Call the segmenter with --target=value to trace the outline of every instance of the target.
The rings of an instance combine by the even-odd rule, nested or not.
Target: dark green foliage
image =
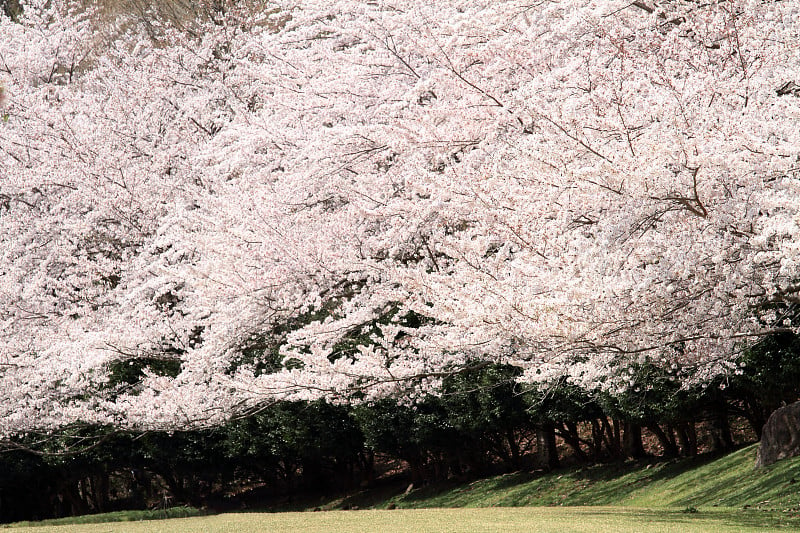
[[[42,501],[43,496],[54,493],[52,470],[41,457],[18,451],[0,454],[0,521],[14,521],[40,517],[44,518],[50,516],[49,502]]]
[[[442,433],[442,419],[435,417],[427,405],[419,414],[419,406],[404,405],[390,399],[384,399],[370,405],[358,406],[355,410],[355,415],[365,440],[365,444],[373,451],[390,455],[408,462],[412,471],[412,476],[415,480],[421,480],[424,476],[423,470],[428,460],[427,453],[431,443],[427,441],[430,434]],[[428,430],[421,429],[423,424],[433,424]]]
[[[602,411],[593,394],[563,379],[534,386],[529,386],[525,394],[527,409],[536,423],[547,423],[570,422],[575,423],[588,421],[601,415]]]
[[[0,521],[46,518],[130,509],[188,504],[197,507],[212,505],[238,505],[228,495],[239,487],[267,486],[267,494],[279,495],[299,490],[319,490],[329,486],[340,490],[357,484],[363,463],[363,438],[348,407],[319,402],[282,402],[253,416],[213,429],[135,434],[94,426],[77,426],[52,435],[31,436],[6,444],[18,448],[0,455]]]
[[[445,478],[450,475],[479,474],[494,470],[499,463],[505,470],[521,467],[532,427],[530,414],[526,410],[520,387],[514,380],[519,370],[509,366],[474,364],[467,370],[453,374],[444,380],[441,397],[430,396],[409,405],[387,399],[355,409],[368,446],[376,452],[384,453],[408,462],[415,480]]]
[[[444,380],[442,399],[449,419],[465,446],[473,471],[490,465],[495,460],[499,460],[509,471],[522,466],[522,457],[526,449],[525,443],[533,426],[533,418],[527,409],[521,386],[515,381],[521,372],[519,368],[506,365],[491,364],[470,369],[453,375]]]
[[[328,359],[332,362],[342,357],[346,357],[357,354],[359,346],[370,346],[375,344],[375,339],[383,337],[381,326],[392,324],[405,328],[415,329],[428,322],[426,318],[412,311],[405,311],[396,306],[391,306],[376,319],[370,323],[355,328],[342,338],[333,349]],[[406,335],[401,331],[396,338],[401,339]]]
[[[726,379],[727,385],[725,394],[734,401],[734,408],[738,408],[751,424],[755,432],[759,435],[769,415],[780,406],[797,401],[800,396],[800,337],[790,333],[779,333],[766,337],[748,349],[744,350],[738,361],[739,369]]]
[[[114,387],[122,385],[134,385],[142,380],[145,370],[157,375],[173,377],[177,376],[181,370],[181,361],[177,358],[133,358],[125,360],[114,361],[108,365],[109,386]]]
[[[253,416],[232,422],[226,427],[224,445],[227,456],[245,466],[264,479],[279,481],[285,490],[293,491],[296,487],[296,476],[302,485],[320,488],[337,481],[346,484],[351,481],[363,447],[363,437],[348,407],[333,405],[324,401],[308,402],[285,402],[274,405]]]
[[[624,379],[628,379],[629,385],[624,391],[614,395],[604,394],[598,396],[601,409],[615,418],[622,418],[630,421],[646,424],[656,421],[676,421],[686,416],[692,410],[687,408],[696,400],[691,392],[682,389],[678,368],[665,368],[650,361],[639,363],[632,363],[619,369]]]
[[[252,338],[240,348],[238,356],[232,361],[230,371],[232,372],[245,364],[251,367],[255,376],[277,372],[283,368],[283,359],[279,352],[280,339],[272,336],[265,335],[261,335]]]
[[[323,320],[330,316],[335,316],[337,308],[341,302],[358,289],[360,283],[354,283],[340,288],[342,294],[329,298],[327,302],[318,309],[310,310],[288,320],[284,323],[273,327],[267,331],[254,334],[239,347],[238,353],[231,362],[228,372],[232,373],[243,366],[250,366],[255,376],[277,372],[284,368],[300,368],[303,363],[296,359],[291,359],[284,361],[279,348],[285,343],[287,333],[298,329],[313,322]]]

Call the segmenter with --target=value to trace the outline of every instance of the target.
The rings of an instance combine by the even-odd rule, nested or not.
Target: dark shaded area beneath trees
[[[154,508],[183,504],[220,510],[273,505],[312,494],[332,494],[375,485],[380,478],[395,477],[417,486],[449,479],[465,480],[501,472],[551,470],[565,464],[606,462],[655,456],[672,457],[724,452],[759,437],[768,414],[784,404],[797,400],[800,383],[800,343],[795,336],[772,336],[743,354],[738,371],[705,387],[681,388],[680,371],[648,362],[624,367],[632,386],[619,394],[587,391],[564,380],[534,387],[514,382],[518,368],[494,364],[477,365],[445,379],[441,393],[410,403],[388,399],[361,405],[334,405],[323,401],[278,403],[256,414],[213,429],[188,431],[131,433],[100,427],[72,427],[54,435],[30,435],[4,443],[8,450],[0,455],[0,521],[7,522],[128,509]],[[78,453],[62,453],[72,449],[84,450]]]

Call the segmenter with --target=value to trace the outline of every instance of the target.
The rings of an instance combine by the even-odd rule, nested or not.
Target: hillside
[[[774,510],[800,516],[800,458],[789,459],[760,470],[753,469],[757,445],[752,445],[720,458],[702,457],[669,461],[631,462],[562,469],[553,473],[515,473],[480,480],[469,483],[431,486],[406,491],[406,487],[374,491],[367,491],[321,504],[321,509],[360,508],[384,508],[393,504],[399,508],[522,506],[595,506],[669,507],[684,509],[717,507]]]

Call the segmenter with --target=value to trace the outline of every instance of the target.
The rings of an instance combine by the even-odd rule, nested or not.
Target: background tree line
[[[604,462],[658,456],[669,458],[706,452],[721,453],[758,437],[768,414],[780,405],[797,399],[800,392],[800,338],[785,334],[768,337],[743,355],[740,368],[723,382],[688,389],[680,387],[680,370],[651,363],[619,368],[619,375],[629,386],[619,394],[586,390],[561,379],[531,387],[515,381],[519,368],[495,364],[478,364],[444,379],[440,392],[411,400],[385,399],[371,403],[281,402],[219,427],[201,430],[135,433],[104,427],[76,426],[55,434],[28,434],[6,443],[7,450],[0,455],[0,518],[3,522],[125,509],[185,504],[215,508],[231,508],[290,499],[305,494],[328,493],[372,486],[379,477],[393,474],[397,482],[419,484],[527,469],[552,469],[564,464]],[[63,453],[77,447],[85,451]]]

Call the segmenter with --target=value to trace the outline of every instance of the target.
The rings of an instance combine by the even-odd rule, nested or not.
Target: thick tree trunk
[[[663,449],[663,456],[669,458],[679,457],[679,450],[674,441],[672,441],[656,422],[647,426],[647,429],[653,433],[659,441]]]
[[[410,469],[411,477],[411,483],[416,486],[422,485],[426,478],[424,463],[422,458],[417,457],[408,460]]]
[[[177,503],[189,503],[189,500],[184,488],[182,481],[182,477],[177,473],[171,472],[162,472],[161,475],[167,486],[169,492],[165,492],[161,495],[162,499],[161,505],[165,507],[169,505],[173,505]]]
[[[82,496],[81,486],[82,480],[71,480],[73,481],[66,484],[64,494],[71,508],[71,515],[75,516],[78,515],[88,514],[89,508],[86,501]]]
[[[285,460],[281,462],[281,476],[285,484],[286,492],[288,494],[293,494],[296,488],[296,480],[298,468],[297,464],[293,462]]]
[[[547,423],[537,427],[537,450],[538,462],[540,466],[548,470],[556,469],[560,466],[560,462],[557,449],[555,430],[553,424]]]
[[[646,456],[642,439],[642,429],[640,425],[626,421],[624,424],[624,439],[623,441],[624,451],[627,456],[635,459],[639,459]]]
[[[589,458],[584,450],[582,449],[581,442],[576,424],[571,422],[569,423],[562,423],[561,427],[559,431],[559,435],[564,441],[573,451],[578,459],[582,462],[588,462]]]
[[[758,441],[760,441],[762,437],[763,429],[766,423],[766,418],[760,413],[754,411],[746,416],[746,417],[751,427],[755,434]]]
[[[724,453],[733,449],[734,444],[728,419],[728,409],[727,402],[721,397],[712,408],[710,424],[711,422],[712,451],[719,453]]]
[[[109,496],[109,477],[106,472],[102,472],[91,477],[91,486],[92,502],[94,507],[97,512],[106,512],[108,508]]]
[[[359,462],[361,474],[361,485],[367,487],[372,485],[375,479],[375,459],[373,450],[363,449],[359,455]]]
[[[302,485],[307,488],[313,490],[323,487],[327,485],[328,480],[323,470],[323,466],[319,457],[314,456],[303,458],[301,467],[302,471]]]
[[[600,461],[603,456],[603,444],[604,432],[603,427],[598,419],[592,419],[591,423],[592,429],[592,455],[594,461]]]

